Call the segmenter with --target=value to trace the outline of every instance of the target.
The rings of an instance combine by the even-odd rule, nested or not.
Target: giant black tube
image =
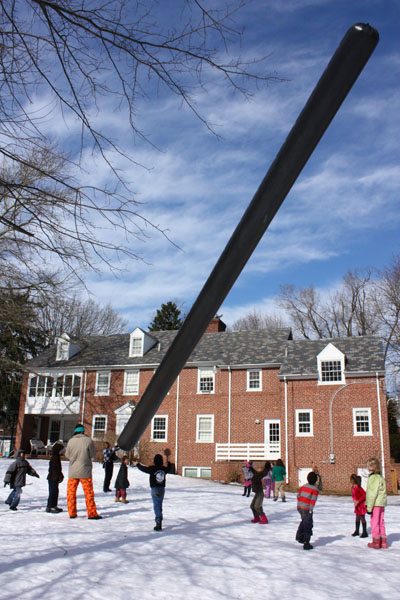
[[[347,32],[320,79],[261,184],[181,327],[146,389],[133,414],[119,437],[118,444],[123,450],[131,450],[140,438],[211,321],[235,282],[307,161],[370,57],[379,40],[379,33],[372,27],[365,24],[355,24]]]

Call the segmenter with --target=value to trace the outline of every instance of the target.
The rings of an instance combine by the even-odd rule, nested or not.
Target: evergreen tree
[[[149,331],[173,330],[177,330],[181,327],[183,322],[183,318],[181,318],[181,310],[177,307],[176,303],[170,301],[165,304],[161,304],[161,308],[157,310],[152,322],[150,323],[149,327]]]

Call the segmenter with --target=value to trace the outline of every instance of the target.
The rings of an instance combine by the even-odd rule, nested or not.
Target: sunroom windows
[[[28,396],[32,398],[37,397],[80,397],[81,375],[73,374],[69,375],[62,375],[55,377],[48,375],[31,376],[28,391]]]

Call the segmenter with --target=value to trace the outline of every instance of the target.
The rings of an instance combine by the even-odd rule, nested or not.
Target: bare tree
[[[282,317],[277,314],[263,314],[255,309],[244,316],[238,319],[233,323],[232,328],[233,331],[246,330],[260,330],[287,327],[287,325]]]
[[[400,376],[400,256],[396,255],[393,259],[390,265],[380,272],[375,292],[375,303],[380,322],[382,334],[385,341],[385,357],[396,375]]]
[[[246,62],[238,58],[229,58],[229,43],[242,35],[233,27],[233,15],[241,5],[241,0],[208,11],[199,0],[182,0],[169,4],[170,21],[164,24],[156,3],[127,0],[111,0],[106,3],[94,0],[0,0],[0,152],[3,157],[3,166],[0,176],[0,235],[14,236],[14,245],[35,245],[35,250],[50,252],[75,274],[82,268],[95,268],[98,261],[104,261],[111,267],[115,266],[111,257],[123,254],[138,258],[137,252],[132,249],[132,238],[146,240],[146,228],[155,226],[140,215],[129,182],[115,164],[115,153],[136,164],[114,140],[107,125],[99,116],[106,100],[125,113],[133,136],[146,139],[138,126],[136,112],[138,99],[165,92],[174,95],[210,128],[195,104],[195,90],[206,86],[210,74],[215,74],[231,88],[247,96],[252,83],[276,78],[257,75],[252,69],[257,61]],[[81,130],[73,141],[74,155],[68,156],[57,148],[47,126],[50,119],[63,119]],[[96,160],[101,159],[109,177],[107,187],[86,185],[82,156],[90,148]],[[127,242],[112,242],[112,234],[104,235],[106,231],[121,231]],[[47,98],[47,111],[37,111],[36,98]]]
[[[37,310],[37,317],[42,329],[46,336],[47,345],[54,343],[57,337],[64,333],[67,333],[80,338],[87,335],[109,335],[122,332],[126,329],[127,323],[112,307],[110,303],[104,306],[97,303],[92,299],[84,300],[80,300],[76,294],[71,298],[55,296]]]
[[[369,269],[362,273],[358,270],[350,271],[344,276],[342,284],[339,289],[329,295],[324,301],[313,286],[297,289],[291,285],[282,286],[279,305],[286,310],[293,324],[295,330],[307,339],[314,338],[348,337],[378,333],[381,328],[375,298],[375,283],[371,277],[373,272]]]

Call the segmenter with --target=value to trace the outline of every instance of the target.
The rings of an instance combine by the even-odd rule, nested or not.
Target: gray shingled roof
[[[345,355],[345,374],[354,373],[380,373],[384,371],[384,365],[382,343],[381,339],[373,336],[364,336],[362,337],[353,337],[313,340],[293,340],[287,343],[288,354],[285,358],[279,372],[280,376],[305,376],[317,377],[318,373],[317,368],[317,356],[330,342]]]
[[[279,375],[286,376],[317,377],[317,356],[331,341],[346,357],[345,373],[372,373],[384,371],[382,347],[380,339],[372,336],[315,340],[291,340],[291,333],[289,328],[255,331],[245,331],[205,333],[187,362],[187,366],[208,365],[224,366],[257,365],[281,365]],[[177,333],[176,331],[149,332],[156,341],[155,345],[142,357],[128,357],[130,334],[118,334],[107,336],[90,336],[81,340],[81,350],[68,361],[56,361],[56,345],[49,349],[41,355],[27,363],[30,369],[94,368],[103,368],[145,366],[156,366],[160,363]]]
[[[285,345],[291,333],[289,328],[258,331],[244,331],[209,333],[205,333],[188,360],[188,364],[232,365],[253,364],[281,364],[285,353]],[[146,365],[158,365],[161,361],[177,333],[176,331],[161,331],[149,333],[158,341],[143,357],[128,357],[130,334],[117,334],[109,336],[92,336],[84,338],[81,343],[81,351],[67,361],[56,361],[56,346],[51,347],[40,356],[29,361],[29,368],[33,369],[56,368],[108,367]]]

